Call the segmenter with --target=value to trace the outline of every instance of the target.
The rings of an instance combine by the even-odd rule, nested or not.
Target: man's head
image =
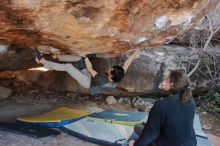
[[[186,101],[190,100],[192,96],[191,88],[190,85],[191,87],[191,82],[188,76],[182,71],[178,70],[173,70],[175,71],[172,71],[168,77],[160,84],[159,88],[166,91],[171,91],[176,92],[180,95],[181,99],[183,102]]]
[[[166,91],[173,90],[177,90],[182,89],[186,87],[190,87],[191,82],[189,78],[183,71],[179,70],[173,70],[165,80],[160,84],[159,88]]]
[[[124,70],[121,66],[116,65],[114,66],[113,66],[109,69],[108,74],[109,77],[113,82],[117,82],[121,81],[121,80],[124,76],[125,71]]]

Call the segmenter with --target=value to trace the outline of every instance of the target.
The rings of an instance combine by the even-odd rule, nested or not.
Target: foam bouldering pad
[[[204,137],[196,136],[197,142],[197,146],[213,146],[208,139],[209,138]]]
[[[66,125],[61,130],[76,137],[89,142],[101,145],[108,146],[121,146],[122,144],[126,144],[128,140],[133,132],[133,126],[129,126],[117,124],[109,123],[108,122],[96,121],[89,118],[84,118],[82,119],[77,121]]]
[[[61,130],[83,140],[93,143],[105,146],[122,146],[126,145],[128,140],[131,139],[137,139],[138,135],[134,133],[133,126],[122,125],[120,124],[115,124],[108,122],[103,121],[95,120],[92,118],[87,117],[77,121],[76,122],[65,125],[63,129]],[[198,114],[195,114],[194,121],[193,125],[195,130],[196,135],[197,143],[198,146],[212,146],[207,136],[202,130],[200,121],[199,116]]]
[[[135,124],[143,122],[147,120],[148,114],[147,112],[137,112],[121,111],[112,109],[97,113],[90,114],[90,115],[86,117],[93,119],[94,120],[107,122],[111,123],[120,124],[131,126],[134,126]]]
[[[65,107],[61,107],[59,108],[46,113],[40,115],[27,117],[19,118],[17,118],[17,122],[20,123],[28,125],[34,125],[46,127],[62,127],[66,124],[76,121],[90,114],[91,112],[83,110],[75,109]]]
[[[194,119],[193,127],[194,127],[195,132],[197,136],[207,138],[208,136],[203,132],[202,127],[200,121],[199,115],[197,114],[195,114]]]
[[[29,126],[21,124],[16,123],[12,123],[0,122],[0,130],[13,133],[18,134],[24,135],[35,138],[40,138],[49,136],[53,135],[57,135],[61,133],[59,131],[47,128],[35,126]]]
[[[208,139],[208,136],[203,132],[199,116],[200,115],[196,114],[195,113],[193,126],[195,131],[197,141],[197,145],[200,146],[212,146],[212,145]]]

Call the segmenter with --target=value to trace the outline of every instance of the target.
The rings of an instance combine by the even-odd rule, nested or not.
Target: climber
[[[88,57],[80,57],[77,62],[78,64],[79,69],[75,68],[71,63],[55,62],[46,60],[38,49],[36,49],[36,56],[35,60],[38,64],[40,63],[44,65],[44,67],[54,70],[61,71],[65,71],[72,77],[83,87],[89,89],[92,95],[95,95],[103,92],[104,89],[111,88],[115,88],[119,85],[123,78],[125,73],[128,69],[133,60],[137,55],[138,54],[138,50],[133,50],[132,54],[127,59],[122,67],[118,65],[113,66],[105,73],[98,73],[94,70],[92,65]],[[61,61],[59,58],[62,58],[62,55],[59,57],[59,55],[54,58],[58,58],[58,60]],[[65,57],[63,57],[63,60],[65,60]],[[70,55],[69,58],[71,58]]]
[[[135,125],[134,130],[137,135],[135,139],[130,141],[129,146],[155,146],[153,145],[160,146],[196,146],[197,142],[195,132],[193,127],[193,123],[195,111],[195,104],[194,100],[192,96],[191,86],[191,82],[189,78],[185,73],[181,71],[176,70],[171,72],[169,76],[160,84],[159,88],[165,91],[171,91],[173,94],[173,96],[157,101],[150,110],[148,119],[146,124],[139,124]]]

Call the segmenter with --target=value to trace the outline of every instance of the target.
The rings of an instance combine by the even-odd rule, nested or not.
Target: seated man
[[[146,124],[139,124],[134,127],[135,134],[140,135],[129,142],[129,146],[188,146],[196,146],[197,142],[194,128],[193,127],[193,123],[195,112],[195,102],[192,96],[191,86],[191,82],[188,76],[184,72],[177,70],[173,70],[169,75],[159,86],[160,89],[171,93],[170,97],[165,98],[161,100],[155,102],[149,113],[148,119]]]
[[[135,57],[136,57],[138,51],[136,49],[135,51],[125,62],[123,66],[123,67],[117,65],[113,66],[109,69],[107,73],[98,73],[94,70],[90,61],[88,57],[83,58],[83,57],[78,61],[79,69],[75,68],[71,63],[57,63],[44,59],[41,53],[36,49],[36,59],[35,59],[37,63],[41,63],[47,68],[59,71],[65,71],[73,77],[81,86],[85,88],[90,89],[91,94],[94,95],[101,93],[104,89],[111,88],[116,88],[119,84],[123,78],[125,73]]]

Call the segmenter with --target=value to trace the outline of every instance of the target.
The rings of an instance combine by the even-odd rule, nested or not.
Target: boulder
[[[123,104],[131,104],[131,100],[132,99],[128,98],[121,97],[120,99],[119,97],[118,103]]]
[[[168,74],[169,74],[170,70],[181,69],[185,70],[187,74],[192,68],[196,64],[197,58],[196,52],[193,53],[193,48],[181,46],[171,45],[167,45],[155,48],[148,48],[141,50],[139,58],[135,59],[131,65],[126,73],[124,78],[120,85],[117,89],[113,89],[105,90],[103,94],[108,94],[116,96],[126,96],[145,95],[143,96],[152,95],[157,95],[161,94],[161,92],[158,87],[158,86]],[[89,93],[89,91],[79,86],[79,84],[68,74],[60,71],[57,75],[56,79],[52,85],[56,89],[63,89],[64,91],[68,91],[85,93]],[[209,75],[209,71],[204,68],[202,73],[199,71],[192,76],[191,78],[196,96],[203,95],[207,93],[207,89],[210,79],[203,75],[205,74]],[[91,58],[92,64],[94,65],[94,69],[101,73],[105,72],[113,65],[117,64],[122,65],[126,59],[125,55],[120,57],[112,58],[108,59],[100,58]],[[209,51],[210,55],[216,56],[216,65],[220,63],[220,53],[217,48],[210,48]],[[216,68],[216,76],[220,76],[220,68]]]
[[[9,98],[11,96],[12,92],[12,90],[11,89],[0,86],[0,100]]]
[[[103,94],[118,96],[122,97],[131,96],[142,95],[146,97],[149,95],[159,96],[163,93],[158,89],[158,86],[166,76],[170,70],[179,69],[184,69],[188,73],[196,63],[197,59],[197,55],[195,51],[193,54],[193,48],[181,46],[173,45],[166,45],[161,47],[153,48],[147,48],[140,51],[139,58],[135,59],[127,71],[123,80],[118,88],[114,89],[105,90]],[[72,77],[65,72],[47,71],[22,70],[24,71],[16,71],[10,74],[15,74],[16,79],[21,80],[27,83],[36,82],[43,86],[47,88],[51,88],[55,89],[59,91],[67,91],[79,93],[83,93],[88,94],[89,90],[81,87]],[[102,58],[92,57],[90,58],[94,67],[97,72],[102,73],[106,72],[111,66],[117,64],[122,65],[127,57],[125,56],[119,56],[121,57],[109,58]],[[203,75],[205,74],[209,75],[209,70],[205,70],[206,65],[204,63],[202,67],[202,72],[198,71],[199,72],[191,77],[193,84],[195,88],[194,91],[198,93],[197,95],[203,95],[207,93],[207,88],[210,82],[210,79]],[[216,59],[215,62],[216,66],[218,66],[220,62],[220,53],[218,48],[210,48],[209,53]],[[220,68],[216,68],[215,75],[220,77]],[[9,72],[7,72],[6,77]]]
[[[117,100],[113,97],[115,96],[108,96],[107,98],[106,96],[106,101],[108,105],[116,104],[117,102]]]

